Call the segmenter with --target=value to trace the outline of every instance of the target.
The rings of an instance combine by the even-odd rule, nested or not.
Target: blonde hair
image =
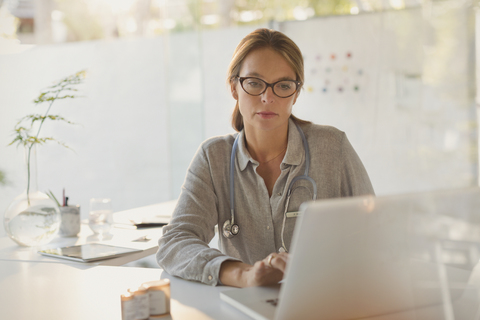
[[[227,84],[232,85],[237,83],[240,70],[243,62],[245,58],[251,51],[262,48],[269,48],[274,50],[285,58],[287,62],[292,68],[296,75],[296,80],[301,82],[298,90],[303,86],[304,78],[304,65],[302,53],[295,43],[283,33],[273,30],[264,28],[255,30],[242,39],[236,48],[227,71]],[[238,102],[238,100],[232,114],[232,126],[236,131],[240,131],[244,128],[243,118],[240,112]],[[308,121],[302,120],[292,115],[289,117],[298,124],[311,123]]]

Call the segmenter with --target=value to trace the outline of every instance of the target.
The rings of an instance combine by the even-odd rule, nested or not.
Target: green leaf
[[[31,128],[35,122],[38,121],[43,121],[47,119],[50,120],[57,121],[61,121],[65,122],[69,124],[77,124],[75,123],[70,121],[59,115],[50,115],[46,116],[46,117],[39,114],[33,114],[23,117],[17,124],[17,125],[27,120],[30,120],[31,124],[30,122]],[[23,127],[19,127],[17,128],[19,129],[15,128],[15,132],[19,130],[17,129],[30,130]]]
[[[24,141],[23,137],[19,135],[15,137],[13,141],[12,141],[7,145],[9,146],[15,143],[16,141],[18,144],[22,144]]]
[[[47,192],[46,193],[55,203],[56,201],[57,206],[61,207],[60,206],[60,204],[57,199],[54,195],[52,191],[50,190]]]
[[[0,185],[6,185],[7,183],[6,177],[4,172],[2,171],[0,171]]]

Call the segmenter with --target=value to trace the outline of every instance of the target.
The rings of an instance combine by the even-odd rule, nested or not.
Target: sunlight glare
[[[128,11],[137,1],[138,0],[101,0],[99,1],[103,2],[109,6],[112,10],[112,12],[116,13]]]
[[[391,4],[392,8],[397,9],[403,9],[405,6],[404,0],[390,0],[390,6]]]

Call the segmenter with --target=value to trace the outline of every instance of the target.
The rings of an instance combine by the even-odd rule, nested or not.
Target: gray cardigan
[[[164,234],[159,240],[159,249],[156,256],[160,266],[171,275],[212,285],[219,285],[219,272],[222,262],[228,260],[242,261],[251,265],[273,252],[277,252],[281,245],[281,235],[287,188],[294,177],[304,174],[305,167],[305,153],[300,134],[292,120],[289,120],[288,145],[286,153],[281,165],[281,173],[275,184],[270,198],[263,180],[256,172],[259,163],[250,156],[244,142],[244,131],[240,132],[235,167],[235,222],[239,225],[240,233],[231,239],[224,238],[221,232],[224,222],[230,218],[229,173],[231,149],[237,133],[208,139],[199,148],[189,167],[181,193],[170,224],[164,227]],[[310,124],[301,125],[310,149],[310,165],[309,176],[314,179],[317,185],[317,199],[354,196],[374,193],[369,177],[361,161],[349,142],[344,132],[332,127]],[[301,203],[312,199],[312,185],[303,179],[295,183],[288,211],[297,211]],[[284,237],[286,246],[289,249],[296,218],[287,218]],[[218,224],[220,233],[219,247],[221,251],[211,248],[207,245],[214,236],[214,227]]]

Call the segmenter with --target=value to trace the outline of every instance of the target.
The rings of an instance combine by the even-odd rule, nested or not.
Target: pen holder
[[[67,206],[63,206],[59,207],[61,215],[61,222],[60,226],[59,235],[63,237],[73,237],[77,236],[80,231],[80,205],[71,205]]]

